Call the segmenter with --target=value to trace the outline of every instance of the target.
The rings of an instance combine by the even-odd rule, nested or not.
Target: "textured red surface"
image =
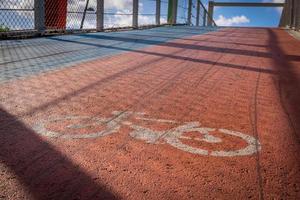
[[[1,85],[0,174],[0,198],[9,199],[244,199],[296,199],[300,197],[300,132],[300,42],[293,38],[284,31],[276,29],[244,29],[232,28],[193,37],[172,41],[162,46],[153,46],[137,52],[132,52],[80,64],[73,67],[26,78]],[[113,111],[124,111],[143,112],[151,118],[166,119],[182,122],[199,121],[204,127],[223,128],[246,133],[258,139],[261,144],[261,150],[258,154],[234,157],[216,157],[193,154],[178,149],[166,144],[147,144],[143,141],[134,139],[129,134],[131,130],[128,126],[123,126],[117,133],[93,139],[74,139],[50,138],[37,134],[32,128],[36,122],[53,117],[66,116],[101,116],[110,117]],[[244,141],[224,136],[224,143],[214,145],[203,142],[186,143],[209,150],[239,148],[245,145]],[[148,122],[142,125],[161,130],[167,128],[162,125]],[[48,129],[64,131],[64,125],[52,123]],[[83,129],[79,134],[84,134],[90,130]]]

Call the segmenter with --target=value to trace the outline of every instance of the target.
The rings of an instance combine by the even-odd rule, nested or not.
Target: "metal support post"
[[[192,23],[191,19],[192,17],[192,0],[189,0],[188,3],[188,24],[191,25]]]
[[[300,2],[298,1],[296,1],[296,8],[295,8],[296,10],[295,17],[296,15],[295,20],[295,30],[300,31]]]
[[[35,0],[34,3],[34,18],[35,28],[39,33],[43,33],[45,30],[46,29],[45,24],[45,1],[43,0]]]
[[[293,19],[292,21],[293,15],[292,0],[287,0],[288,4],[287,2],[288,10],[288,14],[287,12],[288,16],[288,24],[287,24],[289,28],[292,28]]]
[[[96,27],[97,31],[103,31],[104,29],[104,0],[97,0],[97,4],[96,17],[96,25],[97,23]]]
[[[172,24],[176,24],[177,22],[177,14],[178,0],[174,0],[175,3],[173,5],[173,15]]]
[[[177,12],[177,10],[178,0],[169,0],[168,3],[168,23],[171,24],[176,24]]]
[[[197,6],[196,19],[196,26],[197,26],[201,25],[199,24],[200,20],[200,4],[199,0],[197,0]]]
[[[209,1],[208,16],[208,26],[212,26],[213,23],[212,18],[213,20],[214,8],[214,2],[213,1]]]
[[[293,28],[295,24],[294,25],[295,20],[294,22],[295,17],[294,19],[295,13],[294,0],[291,0],[290,5],[291,9],[290,7],[291,11],[291,15],[290,28]]]
[[[204,27],[208,24],[206,23],[207,21],[207,13],[208,12],[204,11],[203,18],[203,25]]]
[[[161,5],[161,0],[156,0],[156,25],[160,25],[160,19]]]
[[[133,19],[132,24],[133,28],[136,28],[134,29],[138,28],[138,12],[139,4],[139,0],[133,0]]]

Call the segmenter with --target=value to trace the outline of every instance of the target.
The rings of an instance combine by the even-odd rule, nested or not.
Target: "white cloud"
[[[130,8],[131,10],[132,4],[132,0],[108,0],[110,1],[105,1],[105,9],[113,9],[122,10],[126,10]]]
[[[222,15],[219,15],[217,20],[215,20],[216,24],[219,26],[236,26],[244,24],[250,23],[250,19],[243,15],[239,16],[235,16],[231,18],[227,18]]]

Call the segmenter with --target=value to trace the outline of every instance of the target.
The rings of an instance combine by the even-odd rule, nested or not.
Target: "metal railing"
[[[298,0],[286,0],[285,2],[285,6],[284,6],[280,22],[280,26],[283,27],[285,27],[299,31],[300,31],[300,1]]]
[[[190,0],[189,2],[191,5],[191,12],[187,12],[192,14],[190,15],[192,16],[188,16],[188,24],[192,25],[193,26],[217,26],[217,25],[213,19],[213,16],[211,16],[203,4],[202,1],[198,0]]]
[[[108,29],[131,28],[137,28],[145,26],[156,26],[168,24],[172,25],[181,24],[200,26],[207,26],[210,17],[206,9],[200,0],[5,0],[0,2],[0,35],[2,38],[8,35],[23,33],[21,34],[32,33],[40,35],[46,34],[82,31],[102,31]],[[170,5],[177,5],[173,8],[172,15],[170,14]],[[217,26],[214,22],[212,26]],[[171,15],[172,19],[168,20]]]

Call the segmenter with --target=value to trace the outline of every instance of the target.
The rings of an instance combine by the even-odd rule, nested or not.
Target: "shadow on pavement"
[[[0,107],[0,116],[3,121],[0,126],[0,161],[11,170],[33,199],[41,200],[48,199],[120,199],[117,195],[107,189],[102,185],[92,179],[79,165],[74,163],[68,158],[62,154],[50,144],[44,141],[32,130],[16,118]]]

